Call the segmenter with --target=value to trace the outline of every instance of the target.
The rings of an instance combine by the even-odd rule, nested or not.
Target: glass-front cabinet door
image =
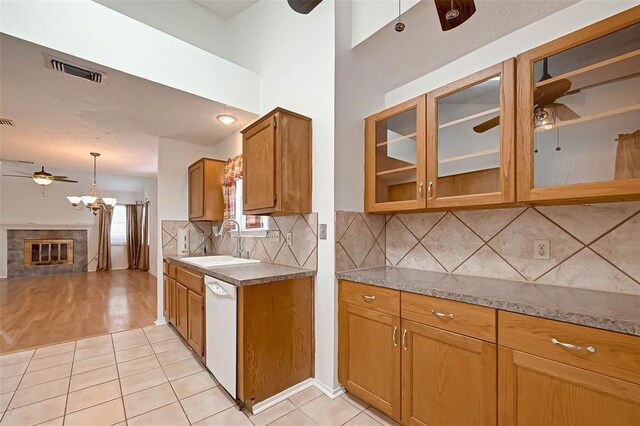
[[[515,71],[515,61],[511,59],[428,93],[427,98],[427,208],[479,206],[489,206],[515,202],[515,155],[514,151],[515,139],[514,117],[515,101],[514,95],[515,89],[514,75]]]
[[[518,201],[538,201],[576,199],[602,201],[636,198],[640,196],[640,7],[627,11],[522,54],[518,59]]]
[[[425,201],[425,169],[426,129],[425,96],[421,96],[371,116],[365,120],[365,144],[366,148],[365,165],[365,212],[386,212],[424,209],[426,205]]]

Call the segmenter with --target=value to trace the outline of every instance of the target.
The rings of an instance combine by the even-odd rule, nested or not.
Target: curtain
[[[640,178],[640,130],[636,130],[634,133],[628,134],[620,134],[618,137],[618,143],[616,153],[615,173],[614,178],[616,180],[629,179],[635,179]]]
[[[99,209],[99,220],[98,237],[97,272],[111,270],[112,263],[111,260],[111,247],[110,234],[112,215],[112,210],[107,211],[103,209]]]
[[[140,205],[127,205],[127,243],[128,269],[147,271],[149,270],[149,248],[148,244],[149,234],[148,218],[149,206],[149,202],[145,201]]]
[[[232,158],[229,158],[225,165],[225,174],[223,183],[224,207],[224,219],[235,219],[237,206],[236,205],[236,180],[243,178],[243,160],[241,155]],[[246,216],[246,229],[259,228],[261,225],[261,220],[260,216],[250,216]],[[233,229],[235,225],[228,225],[228,229]]]
[[[126,205],[126,217],[127,225],[126,229],[127,243],[127,249],[128,269],[139,269],[140,253],[140,243],[141,239],[140,230],[140,223],[138,211],[138,206],[134,204],[135,205]]]
[[[149,247],[148,243],[149,239],[149,202],[145,201],[141,207],[141,214],[142,218],[141,229],[139,267],[140,271],[149,271]]]

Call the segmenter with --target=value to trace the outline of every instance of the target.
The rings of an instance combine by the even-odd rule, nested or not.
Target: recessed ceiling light
[[[216,117],[218,121],[226,125],[230,125],[236,122],[236,118],[233,116],[226,114],[221,114]]]

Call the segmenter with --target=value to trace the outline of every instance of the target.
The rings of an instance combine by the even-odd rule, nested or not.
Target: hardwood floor
[[[0,279],[0,353],[60,342],[150,325],[156,320],[156,278],[149,273],[125,270],[59,276]]]

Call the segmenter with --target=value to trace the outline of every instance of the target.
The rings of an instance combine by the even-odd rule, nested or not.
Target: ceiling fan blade
[[[587,85],[576,89],[571,90],[566,94],[569,95],[579,93],[584,90],[590,89],[611,83],[622,81],[640,76],[640,71],[635,73],[631,74],[614,78],[608,80]]]
[[[483,133],[491,129],[492,129],[500,124],[500,116],[496,116],[488,120],[473,127],[473,130],[477,133]]]
[[[34,162],[32,161],[19,160],[15,160],[0,158],[0,163],[5,162],[9,163],[26,164],[34,164]]]
[[[305,15],[311,12],[314,8],[320,4],[322,0],[287,0],[288,4],[294,11]]]
[[[567,105],[560,103],[553,103],[552,105],[555,109],[556,115],[561,121],[565,121],[580,118],[580,115],[579,115],[569,107]]]
[[[63,177],[61,176],[54,176],[53,179],[54,181],[61,182],[65,182],[78,183],[78,181],[69,179],[68,180],[66,176]]]
[[[476,8],[473,0],[434,0],[441,27],[443,31],[448,31],[460,25],[470,18],[476,11]]]
[[[58,176],[52,176],[54,179],[55,181],[57,178],[64,179],[68,178],[68,176],[56,175]]]
[[[543,107],[555,102],[558,99],[566,95],[569,91],[571,87],[571,81],[567,79],[561,79],[535,88],[534,93],[534,104]]]
[[[25,176],[27,175],[13,175],[5,174],[2,176],[10,177],[14,177],[25,178],[32,179],[31,175]]]
[[[31,173],[27,173],[22,171],[16,170],[14,170],[14,173],[18,173],[29,176],[31,177],[32,175]]]

